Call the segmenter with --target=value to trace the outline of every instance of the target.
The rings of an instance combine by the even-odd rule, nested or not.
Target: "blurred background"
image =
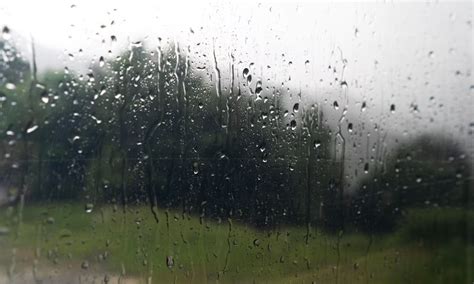
[[[176,2],[136,1],[132,3],[85,1],[19,1],[0,3],[0,283],[295,283],[470,283],[474,281],[473,130],[472,34],[473,2],[356,3],[224,2]]]

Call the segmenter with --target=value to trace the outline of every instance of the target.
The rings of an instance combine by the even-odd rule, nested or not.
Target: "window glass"
[[[19,0],[0,2],[0,283],[451,283],[474,282],[473,137],[474,87],[472,77],[472,2],[383,3],[203,2],[31,1]]]

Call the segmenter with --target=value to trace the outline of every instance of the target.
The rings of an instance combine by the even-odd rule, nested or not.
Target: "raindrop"
[[[102,56],[100,56],[99,61],[99,66],[102,67],[104,66],[105,62],[104,61],[104,57]]]
[[[34,125],[32,126],[28,128],[27,127],[26,133],[29,134],[33,132],[38,129],[38,125]]]
[[[320,147],[321,147],[321,141],[320,140],[316,140],[315,142],[314,140],[314,148],[317,149]]]
[[[253,242],[254,246],[258,246],[257,247],[260,245],[261,241],[259,239],[255,239]]]
[[[364,112],[366,109],[366,102],[363,102],[361,107],[361,111]]]
[[[243,71],[243,77],[246,78],[247,78],[247,77],[249,74],[249,69],[248,68],[244,68]]]
[[[87,75],[89,79],[88,78],[89,82],[94,82],[95,80],[93,73],[88,73]]]
[[[348,123],[348,132],[351,133],[352,133],[353,129],[353,124],[352,123]]]
[[[395,104],[391,104],[390,109],[391,113],[394,113],[395,111]]]
[[[9,90],[13,90],[16,89],[16,85],[12,83],[8,83],[4,86]]]
[[[250,84],[252,80],[252,76],[250,75],[248,75],[247,78],[247,83]]]
[[[47,91],[43,91],[41,94],[41,99],[43,103],[47,104],[49,101],[49,97]]]
[[[3,102],[7,100],[5,99],[7,99],[5,94],[1,92],[0,93],[0,102]]]
[[[290,126],[292,130],[295,130],[296,128],[296,122],[297,121],[293,120],[290,122]]]
[[[365,163],[364,168],[364,173],[367,174],[368,174],[369,170],[369,164],[367,163]]]
[[[419,183],[423,182],[422,181],[422,178],[418,177],[417,179],[416,177],[416,182]]]
[[[263,89],[262,90],[262,85],[261,81],[259,81],[256,83],[256,87],[255,91],[256,95],[260,95]]]
[[[8,40],[10,37],[10,29],[6,26],[4,26],[2,30],[2,35],[4,40]]]
[[[174,261],[173,256],[167,256],[166,259],[166,263],[167,267],[171,269],[174,265]]]
[[[337,101],[334,101],[333,104],[334,109],[337,110],[338,110],[339,106]]]
[[[83,261],[81,265],[81,268],[85,270],[89,268],[89,262],[87,261]]]
[[[93,210],[94,205],[91,203],[87,203],[85,206],[85,212],[87,213],[91,213]]]
[[[296,113],[299,111],[299,103],[295,103],[293,107],[293,112]]]
[[[112,42],[116,42],[117,41],[117,37],[115,35],[111,35],[110,38]]]

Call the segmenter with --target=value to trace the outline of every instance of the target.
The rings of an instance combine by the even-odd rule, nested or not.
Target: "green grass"
[[[417,231],[420,224],[425,226],[434,220],[452,230],[458,226],[449,227],[459,216],[452,212],[450,221],[440,222],[439,212],[413,211],[398,232],[389,235],[369,237],[361,234],[332,235],[313,229],[306,244],[306,229],[299,227],[287,227],[264,231],[258,230],[233,220],[207,220],[170,211],[159,210],[157,224],[148,207],[128,207],[125,214],[121,209],[114,210],[112,206],[97,207],[90,213],[86,213],[83,206],[75,204],[49,204],[45,205],[26,205],[23,211],[23,221],[19,222],[17,209],[2,210],[0,225],[11,229],[10,235],[0,237],[0,265],[7,267],[11,261],[8,257],[12,247],[16,248],[16,265],[33,266],[34,259],[45,267],[58,269],[67,267],[85,274],[106,271],[144,280],[151,278],[153,282],[201,283],[205,282],[282,283],[360,283],[470,283],[473,274],[468,275],[467,257],[474,255],[474,246],[456,237],[434,238],[439,241],[424,241],[425,237],[431,239],[426,227],[423,234]],[[166,260],[171,255],[175,264],[169,268]],[[88,268],[83,270],[81,266],[84,261],[88,261]]]

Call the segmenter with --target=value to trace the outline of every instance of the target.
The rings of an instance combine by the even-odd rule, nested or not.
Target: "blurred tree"
[[[385,167],[365,179],[353,198],[351,212],[355,224],[368,231],[383,231],[393,229],[402,213],[409,208],[442,207],[469,207],[470,197],[472,193],[469,176],[471,166],[461,147],[451,140],[443,137],[424,135],[396,149],[392,157],[385,162]]]

